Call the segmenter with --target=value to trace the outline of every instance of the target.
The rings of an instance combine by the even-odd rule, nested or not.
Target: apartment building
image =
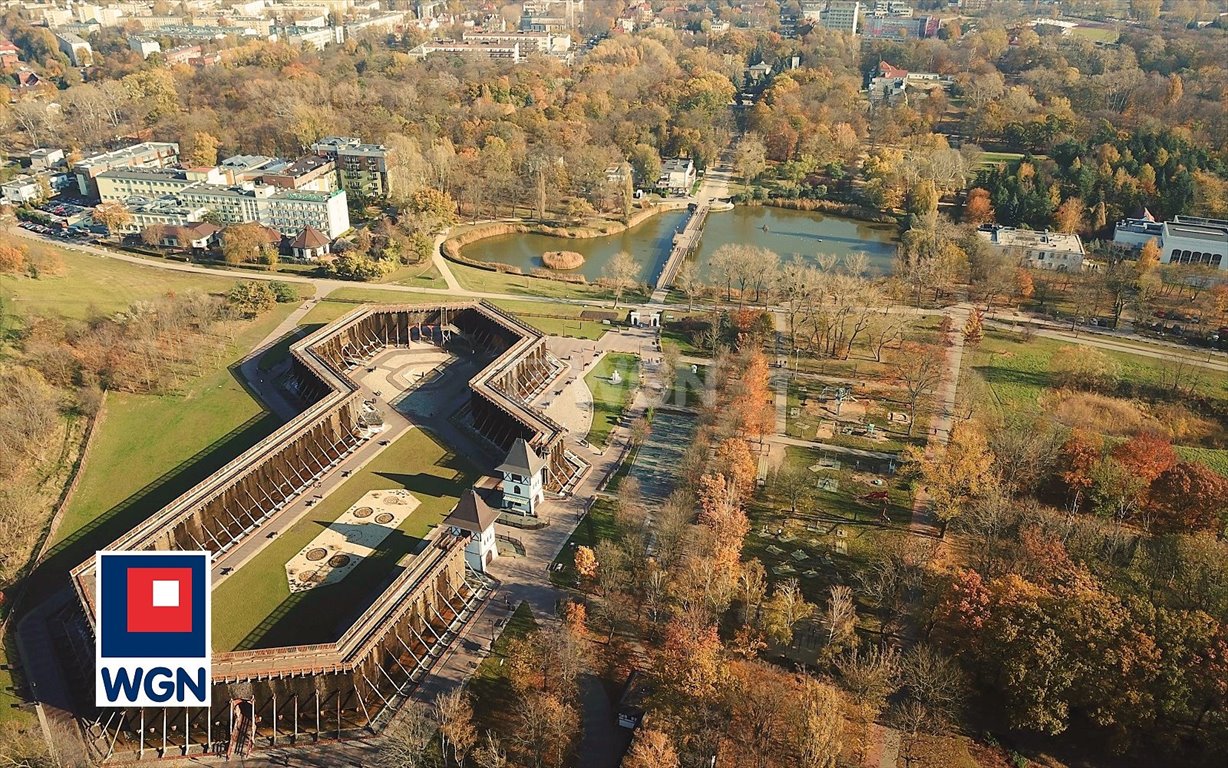
[[[55,36],[59,50],[68,57],[73,66],[78,67],[90,66],[93,62],[93,52],[91,44],[74,33],[66,31],[56,31]]]
[[[828,0],[825,7],[819,12],[819,25],[826,29],[856,35],[861,14],[861,3],[856,0]]]
[[[482,43],[455,41],[438,41],[422,44],[411,50],[409,55],[421,59],[434,55],[447,54],[486,59],[494,61],[510,61],[515,64],[520,63],[523,59],[519,42],[507,43],[498,43],[492,42]]]
[[[179,160],[179,145],[175,143],[153,142],[145,142],[139,144],[87,157],[73,165],[72,172],[76,176],[80,194],[93,199],[98,198],[97,176],[109,170],[121,168],[160,168],[176,165]]]
[[[387,197],[391,190],[388,170],[390,158],[389,150],[383,145],[362,143],[361,139],[351,137],[328,137],[314,143],[311,148],[318,156],[331,159],[335,162],[340,187],[358,200]]]
[[[543,53],[553,55],[562,55],[570,51],[572,44],[571,35],[546,32],[529,32],[525,31],[507,32],[474,31],[463,33],[461,42],[479,44],[490,44],[508,46],[518,43],[520,56],[525,56],[535,53]]]

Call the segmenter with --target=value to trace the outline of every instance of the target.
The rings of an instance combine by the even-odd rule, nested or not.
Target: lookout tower
[[[528,444],[523,438],[517,438],[503,462],[496,470],[502,477],[501,487],[504,506],[531,515],[536,515],[538,506],[544,501],[544,470],[546,463]]]

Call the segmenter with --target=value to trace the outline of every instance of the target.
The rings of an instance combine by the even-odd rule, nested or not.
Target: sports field
[[[380,589],[396,575],[398,561],[417,550],[421,538],[451,510],[463,489],[469,487],[477,476],[468,461],[450,452],[420,428],[414,428],[382,451],[374,460],[355,474],[216,588],[213,595],[213,648],[218,651],[333,641],[376,597]],[[291,595],[284,564],[367,492],[380,489],[405,489],[421,502],[411,515],[343,580]]]

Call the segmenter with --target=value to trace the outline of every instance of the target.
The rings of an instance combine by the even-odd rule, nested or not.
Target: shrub
[[[268,284],[273,293],[277,303],[292,303],[298,301],[300,297],[297,287],[281,281],[273,281]]]

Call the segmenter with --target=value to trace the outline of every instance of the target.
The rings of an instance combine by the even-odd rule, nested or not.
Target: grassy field
[[[444,448],[421,429],[414,429],[396,441],[291,526],[214,590],[213,648],[221,650],[332,641],[374,599],[401,559],[417,550],[422,537],[452,509],[461,491],[472,483],[475,474],[467,461]],[[341,582],[290,595],[284,564],[369,490],[407,488],[421,504],[380,546]]]
[[[639,379],[639,359],[637,355],[622,353],[611,353],[604,356],[594,369],[585,376],[585,381],[593,397],[593,420],[587,439],[589,443],[603,448],[608,442],[610,433],[617,424],[638,385]],[[612,383],[611,378],[616,370],[623,379],[617,384]]]
[[[1053,385],[1050,369],[1053,354],[1070,343],[1055,339],[1037,338],[1024,342],[1016,334],[991,329],[979,347],[968,356],[968,369],[987,385],[978,388],[980,405],[1004,412],[1039,411],[1040,396]],[[1143,386],[1160,384],[1163,380],[1163,360],[1115,351],[1099,350],[1119,364],[1122,380]],[[1217,399],[1228,399],[1228,376],[1210,372],[1200,383],[1199,393]]]
[[[1119,34],[1117,30],[1105,28],[1080,26],[1071,30],[1071,34],[1076,37],[1081,37],[1096,42],[1111,44],[1118,40]]]
[[[390,274],[381,282],[417,287],[447,289],[447,283],[438,269],[435,265],[433,260],[428,258],[421,263],[403,266]]]
[[[1182,460],[1200,462],[1221,475],[1228,477],[1228,450],[1220,449],[1212,449],[1190,446],[1174,446],[1175,451]]]
[[[462,287],[474,291],[488,293],[497,293],[530,297],[543,297],[600,301],[613,301],[613,294],[605,288],[592,284],[579,284],[529,276],[500,273],[453,262],[449,262],[449,267]],[[626,291],[621,303],[632,304],[643,300],[646,296],[637,291]]]
[[[253,440],[271,431],[278,423],[249,394],[229,367],[239,360],[293,310],[293,305],[279,305],[271,312],[248,324],[228,347],[224,367],[190,382],[181,393],[170,395],[141,395],[118,392],[109,394],[105,418],[95,433],[88,461],[55,538],[62,543],[89,524],[129,502],[147,514],[157,509],[150,504],[169,501],[166,496],[178,483],[163,491],[158,487],[168,473],[205,466],[211,471],[249,446],[238,443],[242,439]]]
[[[178,272],[70,251],[50,244],[22,240],[18,243],[32,252],[43,251],[56,253],[64,263],[64,274],[33,278],[0,277],[0,285],[12,292],[18,312],[61,316],[81,320],[95,313],[111,313],[125,308],[137,301],[153,299],[169,293],[201,292],[222,293],[230,289],[242,276],[220,275],[216,277]],[[311,285],[299,285],[300,295],[307,296],[314,291]]]

